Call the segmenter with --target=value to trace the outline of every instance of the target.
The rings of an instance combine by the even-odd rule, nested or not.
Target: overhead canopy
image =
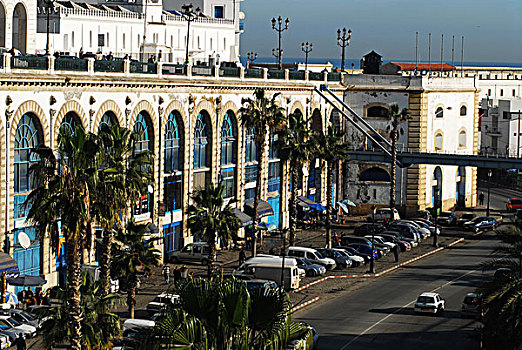
[[[41,286],[47,283],[47,282],[43,277],[39,276],[19,275],[19,276],[15,278],[11,278],[7,279],[8,284],[15,286],[22,286],[26,287],[37,286]]]
[[[273,209],[269,203],[265,201],[261,200],[258,200],[258,219],[259,219],[266,216],[274,215],[274,213]],[[245,211],[249,216],[254,217],[254,210],[253,206],[255,202],[251,201],[245,204]]]
[[[326,209],[325,207],[320,204],[314,202],[307,198],[303,196],[298,196],[297,199],[298,204],[304,207],[306,211],[306,208],[311,209],[318,211],[325,211]]]
[[[252,217],[249,216],[242,211],[236,208],[234,208],[233,211],[235,215],[241,222],[241,226],[244,227],[253,224],[253,222]]]
[[[19,269],[16,261],[8,254],[1,252],[0,255],[0,273],[1,273],[5,272],[7,278],[11,278],[16,277],[19,275]]]
[[[344,199],[342,202],[342,203],[347,205],[350,206],[356,207],[356,204],[350,200],[348,199]]]
[[[345,214],[349,214],[349,212],[348,208],[345,204],[341,202],[337,202],[338,207],[342,209]]]

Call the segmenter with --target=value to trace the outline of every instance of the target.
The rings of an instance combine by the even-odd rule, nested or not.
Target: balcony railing
[[[48,61],[47,57],[29,56],[15,56],[11,58],[11,68],[16,69],[29,69],[48,70]]]
[[[124,61],[106,61],[96,60],[94,63],[94,71],[97,72],[114,72],[123,73],[124,71]]]
[[[219,76],[226,77],[239,77],[240,75],[240,68],[234,67],[223,67],[219,68]]]
[[[285,71],[283,70],[273,70],[269,69],[268,72],[268,79],[285,79]]]
[[[324,76],[322,72],[309,72],[309,80],[318,81],[322,81],[324,78]]]
[[[186,66],[183,64],[163,64],[162,69],[162,74],[169,75],[186,75]]]
[[[130,72],[133,73],[137,73],[156,74],[157,72],[157,67],[156,63],[152,63],[142,62],[131,61],[130,64]]]
[[[328,72],[327,79],[327,81],[340,81],[341,75],[339,72]]]
[[[263,77],[263,70],[261,69],[252,68],[248,68],[246,69],[244,74],[245,78],[258,78],[262,79]]]
[[[305,71],[289,71],[289,79],[292,80],[305,80]]]
[[[245,183],[254,182],[257,180],[257,165],[251,165],[245,167]]]
[[[214,74],[214,67],[212,66],[193,66],[192,69],[192,74],[198,76],[213,76]]]
[[[63,58],[59,58],[55,60],[54,65],[54,69],[56,70],[79,71],[87,71],[88,69],[88,61],[85,59],[79,59]]]

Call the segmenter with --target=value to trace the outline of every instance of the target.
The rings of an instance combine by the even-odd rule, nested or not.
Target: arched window
[[[42,141],[42,134],[38,119],[32,114],[27,113],[23,115],[18,124],[14,141],[14,192],[15,196],[14,203],[15,218],[27,217],[27,212],[23,210],[22,205],[27,197],[28,193],[33,189],[35,184],[29,172],[29,167],[39,160],[35,155],[31,153],[31,149],[35,148],[41,145]]]
[[[207,133],[211,132],[210,129],[210,125],[208,125],[208,118],[206,118],[205,112],[201,112],[198,116],[196,122],[194,134],[194,169],[205,168],[209,168],[209,158],[207,157],[209,142]]]
[[[375,118],[384,119],[388,118],[388,108],[381,106],[372,106],[367,109],[366,117],[369,118]]]
[[[463,148],[466,147],[466,131],[463,130],[459,132],[459,148]]]
[[[77,115],[75,112],[69,112],[64,116],[60,125],[60,132],[66,132],[71,135],[74,134],[76,127],[81,124]]]
[[[6,10],[2,3],[0,3],[0,47],[5,47],[6,33]]]
[[[376,167],[372,167],[372,168],[367,169],[362,172],[359,177],[359,181],[369,181],[388,182],[390,181],[390,177],[389,173],[385,170],[381,168]]]
[[[246,130],[245,139],[245,161],[248,163],[257,161],[257,150],[255,140],[255,132],[254,128],[250,128]]]
[[[434,143],[434,147],[436,151],[442,150],[443,148],[443,136],[441,132],[435,134]]]
[[[153,150],[152,137],[152,129],[150,125],[150,118],[148,114],[144,111],[143,111],[138,114],[136,121],[134,125],[133,130],[136,136],[135,152],[140,152],[148,150]]]
[[[107,125],[109,128],[113,126],[114,125],[118,124],[117,118],[115,114],[111,111],[108,111],[103,114],[99,124],[98,129],[99,131],[102,127],[102,125]]]
[[[311,129],[315,131],[321,132],[323,131],[322,122],[322,118],[319,110],[317,109],[315,109],[312,115],[312,118]]]
[[[460,116],[466,116],[467,114],[467,107],[464,105],[460,107]]]
[[[26,55],[27,43],[27,13],[25,8],[22,3],[18,3],[15,7],[13,12],[12,23],[12,45],[10,46],[17,48],[22,54]]]
[[[177,122],[181,120],[181,116],[178,111],[172,111],[169,115],[166,125],[165,134],[165,152],[164,169],[165,173],[171,173],[182,169],[182,160],[180,156],[181,152],[180,153],[181,148],[180,135],[182,135],[180,126]]]
[[[234,151],[236,143],[235,126],[233,120],[232,113],[230,111],[225,114],[221,130],[221,165],[235,164],[235,151]]]
[[[438,118],[442,118],[444,114],[444,111],[442,107],[437,107],[435,113],[435,117]]]

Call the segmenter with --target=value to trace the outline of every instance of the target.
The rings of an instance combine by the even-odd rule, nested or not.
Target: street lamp
[[[375,247],[374,243],[375,237],[375,212],[376,208],[375,205],[371,205],[372,215],[372,238],[371,243],[370,262],[370,273],[375,273],[375,266],[374,247]]]
[[[313,44],[311,43],[306,42],[305,44],[303,41],[302,46],[302,50],[305,54],[305,71],[307,71],[308,60],[308,56],[311,51],[312,53],[313,48]]]
[[[46,6],[47,4],[46,19],[46,56],[49,56],[50,54],[49,44],[50,40],[50,17],[51,5],[53,5],[53,10],[54,8],[54,0],[45,0]]]
[[[188,22],[187,28],[186,49],[185,65],[189,65],[189,47],[190,27],[190,23],[197,19],[199,16],[201,11],[199,7],[197,7],[194,11],[193,8],[193,4],[189,4],[187,5],[183,5],[181,14],[183,18]]]
[[[272,18],[272,29],[274,29],[278,34],[278,56],[277,54],[278,62],[278,69],[282,71],[282,56],[283,52],[281,48],[281,40],[282,32],[288,29],[288,26],[290,21],[287,17],[284,23],[284,28],[283,25],[283,20],[281,16],[279,16],[277,20],[274,18]]]
[[[286,246],[286,240],[287,230],[286,228],[281,230],[281,235],[283,243],[282,254],[281,252],[282,257],[282,261],[281,278],[281,288],[284,288],[284,274],[285,266]]]
[[[282,56],[282,55],[284,51],[285,50],[280,50],[279,52],[279,50],[274,48],[273,50],[272,48],[272,54],[276,59],[278,63],[279,61],[280,56]]]
[[[438,223],[437,225],[438,217],[438,210],[440,206],[439,193],[439,188],[436,188],[435,191],[434,209],[435,209],[434,217],[435,231],[433,237],[433,247],[438,247]]]
[[[488,190],[487,195],[488,193],[487,204],[487,209],[486,216],[489,216],[490,214],[490,183],[492,174],[492,170],[490,168],[488,171]]]
[[[247,54],[247,58],[250,62],[254,62],[257,59],[258,55],[257,53],[253,52],[248,52]]]
[[[350,41],[352,32],[351,29],[347,31],[345,27],[344,29],[343,27],[342,34],[341,36],[341,31],[339,28],[337,31],[337,43],[342,49],[342,50],[341,71],[344,71],[345,63],[345,48],[349,46]]]

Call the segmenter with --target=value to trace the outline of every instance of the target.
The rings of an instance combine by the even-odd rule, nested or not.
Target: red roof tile
[[[431,65],[428,63],[418,63],[417,66],[417,71],[424,71],[422,70],[428,71],[431,66],[431,71],[440,71],[441,66],[440,63],[431,63]],[[390,62],[395,65],[399,66],[402,71],[411,71],[415,70],[416,65],[415,63],[405,62]],[[446,63],[443,63],[442,68],[443,66],[443,71],[451,71],[455,70],[455,67]]]

